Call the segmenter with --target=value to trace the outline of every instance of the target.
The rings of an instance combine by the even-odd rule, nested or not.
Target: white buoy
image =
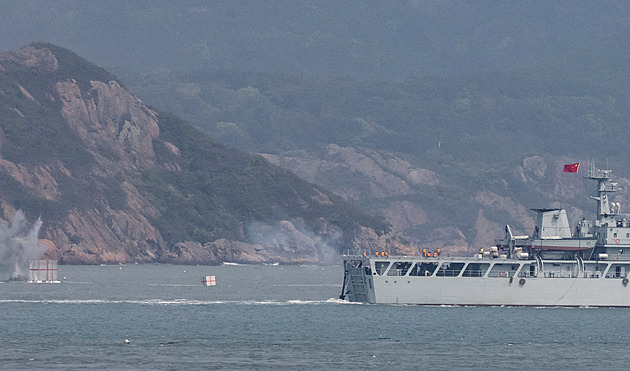
[[[125,344],[129,344],[130,342],[130,340],[126,339],[124,341]]]

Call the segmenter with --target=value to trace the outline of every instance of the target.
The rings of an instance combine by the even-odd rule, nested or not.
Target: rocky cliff
[[[46,256],[71,264],[166,262],[192,264],[214,264],[226,261],[254,263],[274,262],[291,263],[315,263],[336,261],[339,251],[365,240],[377,241],[369,248],[393,250],[401,245],[387,237],[388,226],[378,219],[358,212],[341,199],[255,156],[233,150],[212,141],[181,121],[159,113],[128,92],[113,76],[64,49],[46,44],[36,44],[17,51],[0,54],[0,202],[2,218],[11,220],[19,209],[23,209],[31,220],[42,217],[40,237],[48,241]]]
[[[597,159],[600,168],[609,157],[615,181],[623,185],[629,172],[624,157],[627,147],[621,136],[628,98],[623,89],[607,88],[598,79],[573,85],[575,81],[560,75],[553,79],[547,70],[534,70],[484,76],[418,78],[403,82],[368,81],[220,71],[171,72],[125,75],[125,82],[146,100],[167,107],[217,138],[246,150],[262,153],[267,160],[331,191],[340,197],[386,217],[391,226],[391,236],[416,248],[441,249],[450,254],[467,254],[494,243],[494,239],[502,237],[506,223],[520,234],[532,234],[534,212],[530,208],[565,207],[572,224],[595,213],[595,203],[587,197],[594,194],[594,184],[579,174],[562,173],[563,164]],[[625,208],[628,193],[618,192],[613,198]],[[380,239],[358,238],[363,248]]]
[[[534,213],[528,209],[539,207],[567,207],[572,222],[594,214],[594,203],[588,203],[588,195],[595,193],[594,185],[585,181],[582,176],[562,173],[562,165],[572,160],[566,158],[550,159],[534,156],[524,158],[520,166],[507,173],[486,174],[486,183],[493,183],[498,186],[483,190],[474,190],[456,182],[448,168],[441,174],[411,163],[389,152],[381,152],[364,148],[346,147],[330,144],[324,152],[314,152],[305,150],[264,155],[270,162],[289,169],[307,180],[321,185],[347,200],[378,205],[376,211],[382,213],[391,225],[391,235],[413,247],[398,247],[398,251],[414,253],[424,248],[434,252],[439,248],[448,254],[467,255],[481,248],[493,245],[495,239],[503,237],[505,225],[509,223],[518,234],[530,234],[534,227]],[[468,215],[458,215],[448,209],[453,202],[458,202],[458,209],[469,209]],[[614,196],[625,205],[626,194],[622,192]],[[625,178],[616,178],[617,183],[629,184]],[[512,196],[515,190],[522,192],[516,197]],[[368,240],[363,240],[362,246],[369,246]],[[447,219],[440,214],[451,215]]]

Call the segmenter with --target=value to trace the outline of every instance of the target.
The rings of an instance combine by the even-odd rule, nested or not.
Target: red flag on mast
[[[576,173],[578,172],[579,163],[573,163],[575,164],[570,164],[564,165],[564,169],[563,172],[567,172]]]

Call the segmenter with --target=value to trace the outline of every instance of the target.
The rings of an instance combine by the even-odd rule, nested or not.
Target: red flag
[[[563,172],[567,172],[576,173],[578,172],[579,163],[573,163],[575,164],[570,164],[564,165],[564,169]]]

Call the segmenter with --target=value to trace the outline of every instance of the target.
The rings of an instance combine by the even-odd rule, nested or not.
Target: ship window
[[[437,267],[437,263],[433,262],[417,262],[413,267],[409,273],[410,276],[431,276],[436,269]]]
[[[630,266],[627,264],[612,264],[606,275],[606,278],[621,278],[626,277],[626,276],[630,271]]]
[[[617,232],[615,232],[614,235],[614,237],[617,237]]]
[[[392,266],[389,270],[387,274],[389,276],[402,276],[406,275],[408,271],[412,264],[411,262],[394,262]]]
[[[495,264],[491,269],[488,275],[490,277],[508,278],[513,276],[514,273],[511,268],[512,268],[511,264]]]
[[[464,277],[483,277],[490,265],[489,263],[470,263],[466,268],[462,275]]]
[[[461,263],[457,262],[459,263],[443,263],[442,265],[436,274],[436,276],[457,277],[463,268],[465,263]]]
[[[524,265],[522,269],[520,271],[518,275],[518,277],[536,277],[537,271],[537,267],[533,264],[529,265]]]
[[[626,238],[630,238],[630,233],[626,233]]]
[[[378,261],[376,262],[375,263],[375,269],[377,274],[379,275],[383,275],[390,263],[391,262],[383,261]]]

